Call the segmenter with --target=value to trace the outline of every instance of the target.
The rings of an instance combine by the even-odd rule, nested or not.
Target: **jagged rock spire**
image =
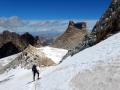
[[[86,26],[86,22],[83,22],[75,23],[72,21],[70,21],[67,29],[64,33],[65,34],[63,34],[59,37],[58,37],[52,46],[57,48],[61,48],[65,49],[70,50],[77,46],[81,41],[82,43],[82,41],[87,33]]]
[[[69,21],[69,23],[68,28],[70,26],[74,26],[75,25],[74,21]]]

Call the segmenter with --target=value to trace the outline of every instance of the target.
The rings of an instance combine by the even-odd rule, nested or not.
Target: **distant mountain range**
[[[45,36],[49,36],[58,35],[58,34],[63,32],[67,26],[67,21],[61,21],[63,20],[58,21],[58,20],[42,21],[36,20],[37,21],[33,20],[23,20],[20,18],[16,16],[11,16],[13,17],[7,17],[9,18],[4,17],[0,17],[0,32],[3,32],[4,30],[8,30],[12,32],[16,32],[22,34],[25,32],[28,32],[34,35],[41,35],[47,37]]]
[[[11,16],[13,17],[0,17],[0,32],[3,32],[4,30],[8,30],[12,32],[16,32],[22,34],[25,32],[28,32],[34,35],[40,35],[45,37],[50,36],[56,36],[62,34],[66,29],[68,25],[69,20],[24,20],[16,16]],[[95,24],[96,20],[73,20],[76,22],[80,21],[84,21],[87,22],[88,30],[91,30],[92,28]]]

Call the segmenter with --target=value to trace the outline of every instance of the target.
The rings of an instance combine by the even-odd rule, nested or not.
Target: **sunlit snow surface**
[[[5,66],[6,65],[19,55],[21,53],[13,55],[0,59],[0,66]]]
[[[42,47],[44,48],[39,48],[39,50],[44,52],[47,56],[48,57],[52,60],[57,64],[60,62],[63,57],[68,51],[64,49],[61,49],[49,47]]]

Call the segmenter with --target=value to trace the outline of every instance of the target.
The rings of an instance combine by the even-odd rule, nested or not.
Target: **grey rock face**
[[[70,50],[79,45],[80,41],[81,43],[82,41],[85,37],[85,36],[87,33],[86,27],[86,23],[85,22],[75,23],[72,21],[71,22],[70,20],[69,25],[67,29],[64,33],[64,34],[57,38],[55,42],[52,46],[57,48],[61,48],[65,49]]]

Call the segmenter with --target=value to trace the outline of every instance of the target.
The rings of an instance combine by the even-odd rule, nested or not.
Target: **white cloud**
[[[33,20],[23,20],[16,16],[12,16],[14,17],[5,18],[7,17],[1,17],[0,20],[0,31],[2,32],[4,30],[9,30],[17,32],[35,32],[33,33],[37,32],[35,33],[42,32],[61,32],[61,33],[65,31],[68,25],[69,21],[70,20],[35,20],[37,21]],[[87,29],[90,30],[92,29],[95,24],[97,20],[72,20],[76,22],[80,22],[82,21],[87,22]]]

